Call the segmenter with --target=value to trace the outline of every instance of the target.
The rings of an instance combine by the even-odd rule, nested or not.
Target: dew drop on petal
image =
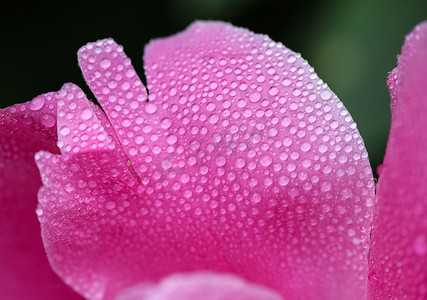
[[[255,92],[251,93],[249,97],[251,102],[255,102],[254,103],[259,101],[261,97],[261,96],[258,92]]]
[[[324,100],[329,100],[331,98],[332,94],[330,90],[329,89],[325,89],[321,91],[320,94],[321,98]]]
[[[172,122],[169,118],[165,118],[161,120],[160,125],[163,129],[167,129],[171,126]]]
[[[251,198],[251,202],[257,204],[255,203],[259,203],[260,202],[262,198],[261,194],[256,192],[257,193],[252,194]]]
[[[269,94],[272,96],[276,96],[277,95],[279,91],[277,87],[271,87],[269,90]]]
[[[147,103],[145,106],[145,109],[147,113],[152,114],[156,112],[157,110],[157,106],[155,104],[151,103]]]
[[[45,126],[48,128],[50,128],[54,126],[56,122],[56,120],[54,116],[50,114],[43,114],[40,119],[40,122]]]
[[[68,136],[66,135],[70,134],[70,128],[66,126],[64,126],[60,128],[60,131],[59,131],[62,136]]]
[[[37,97],[30,102],[28,107],[30,108],[28,109],[35,111],[39,110],[44,107],[45,101],[45,97],[41,96]]]
[[[88,120],[92,117],[93,113],[91,109],[90,108],[86,108],[81,111],[81,118],[84,120]]]
[[[262,166],[266,167],[270,166],[272,162],[272,158],[269,156],[265,156],[261,158],[260,162]]]
[[[102,68],[106,69],[110,67],[111,65],[111,61],[108,59],[104,59],[102,60],[101,60],[100,64]]]
[[[226,163],[226,158],[223,156],[218,156],[216,159],[216,164],[219,166],[224,166]]]

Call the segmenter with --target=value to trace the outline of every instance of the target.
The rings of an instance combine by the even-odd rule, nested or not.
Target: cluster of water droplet
[[[304,281],[314,287],[313,293],[326,293],[327,285],[337,273],[346,275],[340,280],[351,287],[362,288],[359,266],[364,266],[373,197],[372,175],[364,146],[353,121],[343,105],[300,56],[268,38],[226,25],[213,25],[198,23],[180,35],[150,44],[145,55],[145,66],[150,94],[147,101],[147,93],[122,49],[110,39],[84,46],[79,53],[79,62],[88,83],[106,113],[114,131],[107,134],[88,106],[73,103],[73,98],[83,99],[81,92],[71,89],[59,96],[59,132],[61,149],[73,153],[88,152],[78,160],[73,159],[57,162],[46,156],[52,165],[61,164],[57,170],[42,169],[46,184],[64,185],[65,195],[88,205],[87,214],[110,230],[120,230],[122,235],[111,235],[97,246],[111,252],[120,250],[124,273],[114,274],[135,280],[152,269],[157,278],[171,272],[201,269],[236,272],[248,279],[276,288],[284,293]],[[82,223],[75,234],[103,238],[104,228],[91,229]],[[122,148],[136,177],[112,153]],[[325,266],[338,265],[333,274]],[[69,187],[62,184],[68,175]],[[115,140],[121,145],[112,147]]]

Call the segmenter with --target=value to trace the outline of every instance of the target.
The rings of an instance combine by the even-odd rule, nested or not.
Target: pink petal
[[[220,274],[205,272],[198,273],[192,273],[174,274],[165,278],[159,283],[155,285],[151,284],[144,284],[131,288],[120,295],[116,300],[193,300],[197,299],[210,300],[224,300],[228,299],[239,300],[283,300],[276,292],[243,280],[235,276],[227,274]]]
[[[40,230],[35,211],[37,202],[36,198],[37,192],[41,185],[40,176],[34,161],[34,153],[42,149],[54,153],[59,153],[56,144],[56,93],[49,93],[37,97],[29,102],[17,105],[0,110],[0,204],[2,208],[0,218],[0,234],[2,238],[0,245],[0,293],[2,299],[79,299],[81,298],[65,285],[52,270],[49,264],[41,241]]]
[[[70,285],[90,299],[113,299],[120,290],[144,282],[156,282],[174,273],[204,270],[230,273],[277,291],[286,299],[362,299],[366,296],[367,252],[374,188],[373,179],[366,151],[355,124],[339,100],[299,55],[263,36],[222,23],[198,22],[181,34],[152,42],[146,49],[145,60],[151,102],[145,102],[144,90],[120,47],[109,39],[85,46],[79,53],[79,61],[88,83],[102,105],[129,160],[126,165],[117,152],[120,148],[111,137],[116,151],[109,148],[57,157],[44,153],[37,158],[46,185],[40,194],[43,236],[52,265]],[[86,105],[83,98],[69,112],[77,118]],[[77,137],[69,140],[71,147],[78,147],[82,138],[76,128]],[[76,129],[70,118],[61,120]]]
[[[119,199],[114,199],[121,190],[128,191],[122,186],[115,184],[119,175],[121,180],[129,184],[132,180],[136,183],[128,169],[117,148],[113,138],[106,128],[100,108],[89,102],[83,92],[76,86],[72,84],[66,84],[58,93],[58,144],[61,149],[62,155],[57,155],[42,151],[36,154],[36,161],[39,167],[44,185],[39,192],[39,218],[42,229],[42,235],[47,253],[53,268],[64,280],[87,298],[96,299],[98,291],[94,291],[93,285],[108,282],[109,278],[104,278],[107,274],[92,272],[97,264],[110,263],[107,258],[100,259],[99,253],[92,254],[93,251],[103,251],[98,243],[97,232],[102,231],[104,239],[110,238],[111,233],[122,228],[114,228],[123,216],[118,217],[114,213],[106,217],[102,215],[106,213],[100,209],[100,205],[109,212]],[[73,268],[82,268],[81,272],[75,274],[68,271]],[[107,202],[104,194],[111,198]],[[105,224],[107,219],[111,224]],[[105,245],[106,249],[112,245]],[[108,239],[100,242],[109,242]]]
[[[79,63],[86,80],[99,102],[107,113],[109,120],[115,129],[118,138],[124,149],[127,156],[132,157],[133,165],[139,166],[144,159],[143,155],[135,156],[144,138],[139,135],[131,138],[129,135],[130,128],[136,128],[133,130],[137,131],[153,123],[152,118],[148,110],[152,105],[147,103],[147,92],[131,64],[130,60],[123,51],[123,47],[118,45],[111,39],[107,39],[92,43],[81,48],[78,53]]]
[[[425,299],[427,295],[427,191],[426,187],[427,177],[426,169],[427,163],[427,156],[425,150],[427,146],[427,136],[425,132],[427,121],[425,117],[427,109],[427,21],[417,26],[407,37],[398,60],[398,66],[390,74],[388,82],[392,97],[392,123],[385,157],[378,184],[378,207],[375,215],[370,254],[370,293],[372,299]]]

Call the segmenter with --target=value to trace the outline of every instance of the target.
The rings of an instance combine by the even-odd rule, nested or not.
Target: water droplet
[[[218,156],[216,159],[216,164],[219,166],[224,166],[226,162],[226,158],[223,156]]]
[[[326,181],[322,183],[321,187],[321,191],[326,192],[330,191],[332,187],[332,184],[329,182]]]
[[[255,102],[254,103],[259,101],[261,97],[261,96],[258,92],[255,92],[251,93],[249,97],[251,102]]]
[[[162,119],[160,124],[163,129],[167,129],[171,126],[172,122],[169,118],[166,118]]]
[[[320,94],[321,98],[324,100],[329,100],[331,98],[332,94],[330,90],[326,89],[325,89],[321,91]]]
[[[266,167],[270,166],[272,162],[272,158],[269,156],[263,156],[265,157],[261,158],[260,162],[262,166]]]
[[[62,127],[61,127],[59,132],[60,132],[61,135],[66,136],[69,134],[70,134],[71,131],[69,127],[65,126],[64,126]]]
[[[93,113],[91,109],[90,108],[86,108],[81,111],[81,118],[84,120],[88,120],[92,117]]]
[[[171,145],[175,144],[177,141],[177,137],[175,135],[171,135],[167,137],[167,143]]]
[[[105,69],[106,69],[111,66],[111,61],[108,59],[102,59],[100,63],[101,67]]]
[[[158,107],[154,104],[152,103],[148,103],[145,105],[145,109],[148,114],[152,114],[156,112],[157,108]]]
[[[233,203],[230,203],[227,208],[229,212],[235,211],[236,207],[237,206]]]
[[[218,115],[213,114],[213,116],[212,114],[209,118],[209,122],[212,124],[216,124],[217,123],[219,119]]]
[[[321,144],[320,146],[319,144],[318,151],[321,153],[325,153],[328,149],[328,148],[325,144]]]
[[[45,99],[44,96],[39,96],[32,100],[29,104],[29,109],[33,111],[35,111],[39,110],[43,107],[45,103]]]
[[[284,80],[283,78],[282,84],[287,87],[288,86],[290,86],[292,82],[290,79],[286,78]]]
[[[260,193],[254,193],[251,197],[251,199],[250,197],[252,203],[259,203],[261,201],[262,197]]]
[[[291,54],[288,56],[288,57],[287,61],[292,64],[293,63],[297,60],[296,59],[295,55]]]
[[[55,125],[56,121],[55,117],[53,115],[49,114],[43,114],[40,120],[43,125],[49,128],[53,127]]]
[[[289,126],[291,123],[291,119],[289,117],[285,117],[281,120],[281,124],[285,127]]]
[[[269,90],[269,94],[272,96],[276,96],[277,95],[279,91],[278,88],[273,86],[273,88],[272,86]]]
[[[239,157],[236,161],[236,167],[241,168],[243,168],[244,167],[246,163],[244,159],[240,158]]]
[[[114,201],[110,201],[106,204],[106,208],[110,210],[114,209],[116,205]]]
[[[36,211],[37,216],[42,216],[43,214],[43,210],[41,208],[37,208]]]
[[[278,181],[279,185],[284,186],[286,186],[289,182],[289,178],[286,176],[281,176]]]
[[[306,152],[310,150],[311,148],[311,144],[308,142],[304,142],[300,145],[302,146],[300,147],[302,151]]]
[[[171,96],[175,96],[177,93],[177,89],[175,88],[171,88],[169,92],[170,97]]]

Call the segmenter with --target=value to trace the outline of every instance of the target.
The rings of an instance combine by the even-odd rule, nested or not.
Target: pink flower
[[[389,83],[393,97],[393,120],[388,148],[378,187],[377,202],[374,193],[375,185],[364,144],[351,117],[340,101],[300,55],[264,36],[220,22],[196,22],[185,31],[169,38],[155,40],[147,46],[144,59],[149,95],[120,46],[108,39],[85,45],[78,53],[79,63],[88,84],[103,109],[90,102],[77,86],[67,83],[60,91],[41,95],[29,102],[0,110],[0,152],[2,217],[0,223],[3,242],[0,246],[1,290],[6,299],[81,299],[52,272],[46,259],[34,210],[37,191],[39,204],[37,210],[43,242],[51,267],[68,286],[87,299],[155,300],[228,299],[242,300],[321,299],[424,299],[427,292],[426,190],[425,186],[427,156],[422,150],[427,144],[425,112],[427,88],[427,23],[420,24],[407,38],[398,66],[390,75]],[[375,212],[371,243],[370,236],[374,206]]]

